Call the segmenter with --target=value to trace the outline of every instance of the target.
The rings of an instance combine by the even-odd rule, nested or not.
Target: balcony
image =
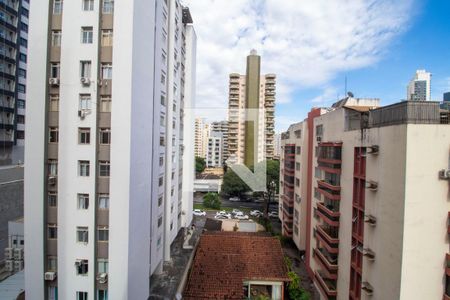
[[[323,203],[317,203],[317,212],[319,216],[325,222],[331,226],[335,226],[335,227],[339,226],[339,224],[340,212],[332,205],[326,205],[322,202]]]
[[[338,272],[337,257],[333,258],[331,254],[326,251],[325,249],[321,249],[315,248],[314,251],[314,257],[319,264],[324,268],[324,272],[327,277],[331,279],[337,279]]]
[[[340,186],[337,182],[333,181],[322,180],[318,180],[318,183],[319,187],[323,187],[330,190],[336,191],[340,191],[341,187]]]
[[[315,275],[315,279],[323,295],[326,299],[332,300],[336,299],[337,293],[336,285],[336,281],[332,279],[326,278],[326,276],[321,272],[316,270]]]
[[[333,190],[319,185],[319,187],[317,189],[320,194],[324,195],[327,199],[332,200],[341,200],[340,191]]]
[[[328,252],[335,254],[339,252],[339,241],[337,231],[339,230],[331,230],[323,226],[316,226],[316,238],[317,238],[321,241]]]
[[[324,162],[323,160],[319,159],[318,160],[318,168],[328,173],[337,174],[341,174],[341,164],[339,163],[332,163]]]

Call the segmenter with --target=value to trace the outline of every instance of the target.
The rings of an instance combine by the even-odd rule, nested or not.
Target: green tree
[[[210,192],[205,195],[203,199],[203,203],[204,207],[215,209],[219,210],[221,206],[221,202],[217,193],[212,193]]]
[[[288,276],[291,280],[288,284],[288,288],[289,298],[293,300],[310,300],[311,298],[310,294],[300,286],[300,278],[295,272],[291,271],[289,273],[288,271]]]
[[[277,160],[268,160],[259,163],[262,164],[266,164],[266,192],[258,192],[254,193],[254,197],[263,197],[264,201],[264,213],[266,217],[268,213],[270,201],[274,201],[275,194],[279,193],[280,169],[280,162]]]
[[[230,168],[228,168],[227,172],[224,174],[223,181],[221,188],[221,191],[223,195],[230,196],[230,197],[237,196],[241,196],[245,193],[249,191],[250,191],[250,189],[247,184],[245,184],[241,178]]]
[[[206,162],[204,158],[195,156],[195,169],[198,174],[203,172],[206,167]]]

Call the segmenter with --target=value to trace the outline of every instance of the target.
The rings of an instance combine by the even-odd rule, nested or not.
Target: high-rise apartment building
[[[26,282],[27,299],[147,299],[149,295],[149,278],[152,273],[162,271],[162,262],[170,260],[170,245],[181,228],[189,225],[192,219],[192,183],[194,174],[193,149],[188,141],[192,139],[193,124],[185,124],[184,107],[193,107],[195,76],[195,52],[196,38],[189,9],[182,6],[178,0],[132,0],[128,1],[94,0],[72,1],[51,0],[31,3],[29,45],[28,92],[34,97],[27,107],[25,188]]]
[[[281,154],[281,133],[276,133],[274,137],[274,158],[275,158],[279,159]]]
[[[291,236],[299,249],[305,252],[305,261],[308,272],[323,299],[447,299],[450,295],[448,288],[450,281],[448,265],[449,257],[448,227],[450,206],[448,200],[449,178],[449,156],[450,124],[442,124],[438,102],[401,102],[380,108],[377,99],[363,99],[347,98],[328,109],[317,108],[312,110],[304,121],[293,125],[283,135],[282,143],[280,216],[284,235]]]
[[[222,133],[212,131],[211,134],[208,139],[207,149],[206,156],[206,167],[214,167],[212,168],[222,167],[223,163],[223,137]]]
[[[1,75],[0,82],[0,165],[16,164],[23,160],[24,155],[23,150],[24,144],[25,122],[26,90],[27,64],[28,30],[29,0],[5,1],[0,1],[0,71]]]
[[[447,101],[450,102],[450,92],[447,92],[443,94],[443,101]]]
[[[195,156],[203,158],[207,159],[206,158],[206,157],[208,149],[208,142],[210,134],[211,129],[211,125],[207,123],[205,123],[204,119],[200,118],[196,118],[195,121],[195,143],[194,147],[195,151]]]
[[[274,120],[275,98],[275,88],[276,78],[275,74],[260,75],[261,59],[253,49],[248,57],[247,55],[247,63],[246,74],[242,75],[235,73],[230,74],[229,78],[229,101],[228,130],[228,144],[229,162],[243,164],[250,166],[257,162],[267,159],[272,159],[274,154]]]
[[[425,70],[417,70],[414,76],[408,85],[407,90],[407,101],[431,101],[431,74]]]
[[[229,157],[228,148],[228,121],[219,121],[217,122],[212,122],[211,125],[211,133],[216,132],[217,132],[222,134],[222,162],[221,167],[228,158]]]

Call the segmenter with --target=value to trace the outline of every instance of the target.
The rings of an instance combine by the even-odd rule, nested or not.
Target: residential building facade
[[[1,74],[0,85],[0,165],[16,164],[23,162],[24,156],[25,117],[26,97],[27,58],[28,34],[29,0],[21,0],[19,1],[1,1],[0,6],[0,70]]]
[[[376,99],[360,99],[348,98],[327,109],[314,108],[303,122],[293,125],[283,136],[283,143],[281,179],[283,183],[280,195],[280,217],[283,223],[283,235],[292,236],[299,250],[303,251],[308,272],[323,299],[439,299],[450,295],[448,288],[450,280],[447,267],[449,243],[447,226],[450,207],[448,203],[450,132],[450,124],[442,124],[438,102],[402,102],[380,108]],[[292,165],[301,163],[300,173]],[[301,129],[300,137],[291,134]],[[299,156],[296,150],[300,145],[301,151]],[[301,197],[297,204],[297,194]],[[301,183],[296,185],[297,177]]]
[[[414,76],[408,85],[407,90],[407,101],[431,101],[431,74],[425,70],[417,70]]]
[[[203,158],[207,159],[206,158],[208,145],[208,141],[210,134],[210,124],[206,123],[205,123],[204,119],[200,118],[196,118],[195,121],[195,156]]]
[[[184,154],[193,154],[193,146],[184,145],[186,139],[192,139],[193,118],[187,124],[184,115],[184,107],[193,107],[195,94],[195,34],[189,9],[182,6],[178,0],[133,1],[90,0],[75,1],[50,0],[41,2],[33,2],[30,15],[28,89],[33,98],[28,107],[25,156],[28,163],[25,169],[25,253],[26,293],[35,299],[146,299],[149,295],[149,279],[151,274],[162,271],[163,261],[170,261],[170,246],[181,228],[189,225],[192,219],[192,186],[194,173],[193,157],[183,161]]]
[[[221,167],[228,158],[229,157],[228,146],[228,121],[218,121],[216,122],[212,122],[211,125],[211,132],[217,132],[222,134],[222,162]]]
[[[230,74],[229,79],[229,101],[228,124],[228,143],[229,163],[236,163],[243,164],[250,166],[257,162],[267,159],[272,159],[274,155],[274,118],[276,86],[276,75],[272,74],[260,75],[261,59],[253,49],[248,57],[247,55],[247,70],[245,75],[234,73]]]
[[[221,167],[223,162],[223,137],[222,133],[212,131],[210,136],[209,137],[207,146],[206,161],[206,167],[210,168],[214,168]]]

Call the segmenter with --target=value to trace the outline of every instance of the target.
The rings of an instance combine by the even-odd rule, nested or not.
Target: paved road
[[[241,201],[237,202],[233,202],[228,200],[221,197],[222,206],[224,207],[239,208],[247,208],[252,210],[256,209],[262,211],[263,211],[263,207],[264,203],[260,202],[243,202]],[[194,196],[194,203],[202,203],[203,201],[203,194],[196,193]],[[270,206],[270,210],[273,210],[278,211],[278,208],[277,204],[271,204]]]

